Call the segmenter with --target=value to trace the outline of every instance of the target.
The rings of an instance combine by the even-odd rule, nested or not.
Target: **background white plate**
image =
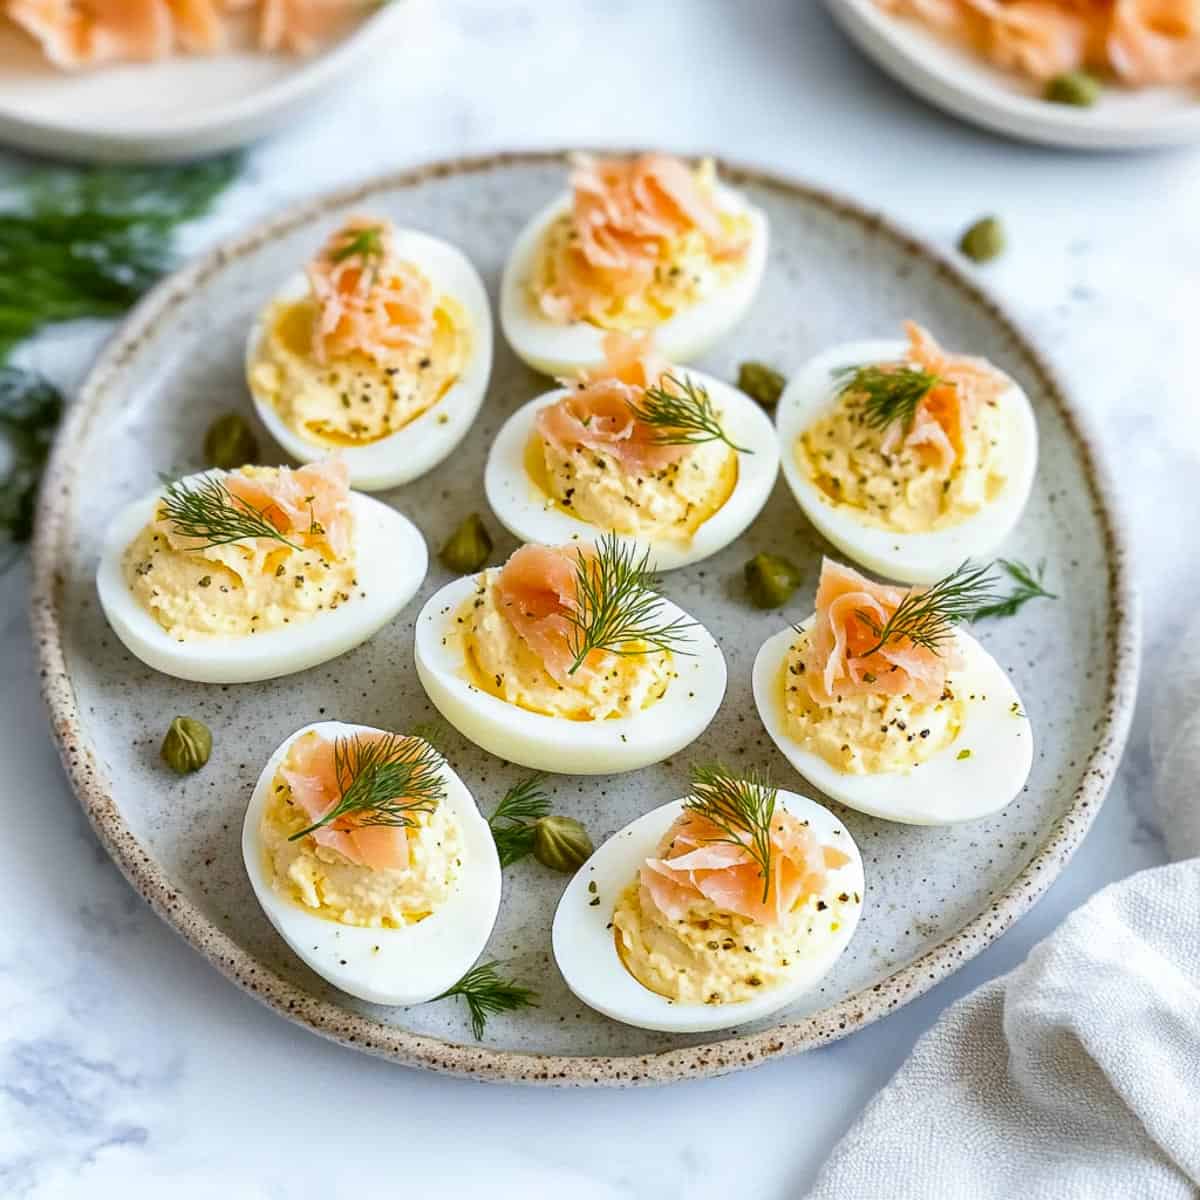
[[[245,144],[285,124],[352,68],[360,67],[394,41],[412,1],[391,0],[360,21],[338,41],[310,57],[239,50],[213,56],[175,56],[156,63],[123,65],[73,73],[50,66],[33,40],[6,19],[0,17],[0,142],[36,153],[97,161],[144,162],[175,160],[224,151]]]
[[[847,35],[884,71],[924,99],[960,118],[1017,138],[1053,146],[1094,150],[1148,148],[1200,141],[1200,87],[1159,87],[1135,91],[1107,88],[1097,105],[1084,109],[1040,100],[1036,86],[1010,73],[1001,71],[909,20],[901,20],[882,11],[874,0],[826,0],[827,7]]]

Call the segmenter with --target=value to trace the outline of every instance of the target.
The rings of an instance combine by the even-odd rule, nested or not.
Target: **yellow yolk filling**
[[[848,392],[796,440],[795,460],[830,504],[852,510],[864,523],[900,533],[926,532],[954,526],[974,515],[998,496],[1006,481],[1003,414],[998,402],[983,403],[964,432],[962,451],[950,467],[937,466],[927,448],[899,445],[889,454],[881,448],[887,431],[870,428],[863,416],[863,397]]]
[[[789,982],[826,949],[848,913],[861,902],[861,897],[828,888],[826,895],[804,897],[779,926],[768,926],[720,909],[707,900],[697,901],[682,920],[672,921],[659,911],[637,880],[621,893],[613,914],[614,940],[623,965],[643,986],[673,1001],[690,1004],[720,1004],[746,1001]]]
[[[174,549],[167,540],[168,523],[156,519],[147,524],[123,553],[122,573],[132,595],[172,637],[182,642],[205,637],[242,637],[299,624],[363,595],[357,584],[354,551],[338,559],[320,535],[288,534],[301,548],[297,550],[271,539],[256,539],[197,549]],[[275,472],[269,468],[246,467],[240,473],[253,478],[271,477]]]
[[[457,381],[467,363],[471,343],[468,318],[458,303],[443,296],[435,307],[433,344],[427,349],[395,350],[382,362],[359,352],[321,364],[312,355],[312,330],[317,308],[311,298],[273,306],[267,317],[267,330],[250,371],[250,384],[256,396],[273,408],[294,433],[313,445],[333,449],[368,445],[399,431],[437,404]]]
[[[456,631],[462,642],[470,682],[480,690],[531,712],[579,721],[628,717],[648,709],[664,696],[675,674],[669,652],[657,651],[630,655],[598,654],[596,663],[588,662],[566,685],[558,682],[518,634],[499,606],[495,595],[495,571],[483,574],[477,589],[454,617]]]
[[[291,790],[282,775],[277,775],[262,815],[260,833],[267,876],[280,894],[322,917],[346,925],[395,929],[424,919],[448,899],[462,870],[462,829],[448,805],[440,803],[432,814],[414,813],[415,825],[408,829],[410,863],[406,868],[377,870],[352,863],[335,850],[315,844],[309,836],[294,842],[287,840],[312,822],[291,797]]]
[[[957,738],[966,720],[966,701],[956,695],[950,680],[940,699],[931,703],[918,703],[910,697],[867,694],[834,697],[828,705],[813,700],[805,676],[806,637],[802,634],[787,655],[780,678],[787,736],[839,770],[854,775],[909,772],[941,751]]]
[[[584,522],[603,529],[661,540],[689,541],[699,527],[723,507],[736,488],[739,470],[737,453],[719,440],[692,446],[680,460],[658,470],[632,474],[613,455],[581,446],[564,451],[535,434],[526,450],[526,469],[536,487],[556,508]]]

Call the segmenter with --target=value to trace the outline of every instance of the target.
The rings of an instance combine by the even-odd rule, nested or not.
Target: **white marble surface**
[[[0,851],[0,1195],[29,1196],[284,1196],[459,1194],[598,1197],[798,1197],[828,1150],[944,1006],[976,984],[1009,968],[1096,888],[1164,857],[1150,811],[1144,700],[1125,765],[1093,831],[1065,874],[1027,918],[967,968],[900,1013],[838,1045],[749,1073],[657,1091],[568,1093],[500,1088],[413,1073],[336,1047],[284,1022],[229,985],[143,906],[98,848],[62,777],[40,705],[24,609],[25,565],[0,576],[0,760],[4,765]],[[436,156],[528,145],[651,144],[717,151],[855,194],[944,244],[984,210],[1005,216],[1013,248],[985,275],[1049,350],[1088,411],[1116,465],[1145,598],[1148,678],[1187,614],[1178,599],[1200,581],[1193,530],[1200,513],[1200,428],[1190,356],[1200,304],[1200,153],[1090,158],[1011,145],[945,119],[908,97],[853,54],[813,0],[445,0],[415,13],[410,39],[381,70],[344,91],[311,121],[254,152],[244,177],[194,240],[197,246],[285,202],[337,182]],[[78,379],[104,330],[81,327],[33,346],[24,355],[68,387]]]

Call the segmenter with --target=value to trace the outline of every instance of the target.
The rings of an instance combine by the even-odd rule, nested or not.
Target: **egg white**
[[[722,412],[722,426],[731,442],[752,452],[738,454],[738,482],[724,505],[706,520],[688,541],[642,538],[619,534],[620,541],[641,551],[649,550],[657,571],[665,571],[696,563],[720,551],[739,536],[757,517],[768,499],[778,473],[779,455],[774,429],[760,407],[738,389],[702,373],[690,370],[679,373],[707,389],[716,407]],[[566,544],[581,539],[592,541],[609,532],[564,511],[528,474],[525,460],[527,445],[535,435],[536,413],[569,395],[568,389],[558,389],[539,397],[520,408],[503,424],[489,452],[484,481],[488,502],[499,521],[519,540],[553,545]]]
[[[254,893],[268,919],[296,955],[315,972],[341,990],[369,1002],[386,1005],[412,1005],[436,998],[464,975],[482,953],[494,925],[501,897],[501,868],[492,835],[470,792],[452,769],[443,763],[441,774],[446,784],[445,803],[457,818],[462,830],[463,865],[452,894],[430,915],[417,923],[396,929],[349,926],[320,916],[277,891],[268,876],[259,824],[276,774],[293,741],[313,730],[327,739],[379,732],[370,727],[327,721],[308,725],[289,736],[271,756],[256,785],[245,815],[242,836],[243,859]]]
[[[486,693],[470,682],[462,644],[454,625],[455,615],[476,591],[477,576],[466,576],[451,583],[430,597],[418,617],[415,632],[415,659],[418,676],[428,696],[444,718],[469,740],[499,758],[537,770],[572,775],[615,774],[654,764],[680,751],[703,733],[721,705],[727,680],[725,660],[713,637],[699,624],[688,630],[690,655],[674,654],[671,663],[678,677],[671,680],[665,695],[645,711],[630,717],[580,722],[533,712]],[[690,617],[665,599],[660,607],[665,621]]]
[[[827,797],[872,816],[906,824],[947,825],[980,819],[1005,808],[1023,789],[1033,763],[1032,727],[1015,687],[1000,664],[971,635],[956,629],[953,637],[965,665],[949,677],[956,696],[967,701],[965,719],[958,736],[943,749],[906,773],[851,774],[840,770],[790,737],[786,729],[784,692],[786,655],[796,639],[795,630],[787,629],[769,638],[758,651],[753,668],[753,691],[758,712],[769,736],[796,770]],[[965,760],[958,757],[964,749],[971,752]],[[812,617],[800,627],[809,628]]]
[[[813,483],[795,457],[797,439],[836,404],[838,383],[833,373],[840,368],[905,359],[909,346],[900,340],[854,342],[837,346],[810,360],[789,382],[777,406],[777,422],[784,476],[802,510],[819,533],[851,559],[883,576],[911,583],[931,583],[945,576],[967,559],[988,557],[1017,525],[1030,495],[1037,466],[1038,436],[1031,404],[1025,392],[1013,381],[999,400],[1007,425],[1007,436],[1000,452],[1005,455],[1007,479],[1000,493],[978,513],[951,527],[928,532],[900,533],[868,524],[850,508],[833,504]]]
[[[154,517],[163,492],[161,488],[121,509],[110,525],[102,546],[97,575],[97,587],[102,608],[114,633],[131,653],[154,669],[177,678],[205,683],[241,683],[265,680],[300,671],[337,657],[366,641],[403,609],[422,584],[429,559],[422,534],[407,518],[381,502],[354,492],[349,496],[355,523],[356,578],[359,584],[352,597],[333,611],[323,611],[293,626],[242,637],[203,637],[185,642],[176,641],[134,597],[123,578],[122,559],[128,546]],[[225,474],[216,471],[190,477],[192,481]]]
[[[569,882],[556,911],[552,929],[553,953],[566,984],[582,1003],[621,1023],[662,1032],[696,1033],[742,1025],[767,1017],[816,987],[848,946],[861,915],[861,905],[848,910],[845,918],[820,955],[805,962],[804,970],[788,982],[748,1001],[715,1005],[677,1003],[645,987],[625,968],[616,946],[612,924],[614,907],[621,893],[635,879],[644,860],[656,856],[658,844],[684,807],[680,798],[638,818],[603,843]],[[776,804],[808,823],[823,845],[832,845],[846,853],[851,861],[828,873],[827,894],[866,893],[861,855],[845,826],[825,808],[804,796],[780,789]]]
[[[536,269],[546,233],[554,222],[571,211],[572,198],[569,192],[559,196],[530,221],[518,237],[505,268],[501,284],[500,313],[501,327],[513,351],[532,368],[557,377],[602,367],[606,360],[601,346],[607,331],[584,320],[558,325],[541,314],[530,300],[527,284]],[[768,242],[767,216],[730,189],[717,184],[715,198],[722,211],[750,215],[751,239],[742,269],[727,285],[705,299],[680,310],[653,328],[656,349],[672,362],[683,363],[698,357],[729,332],[742,319],[757,293],[766,265]]]
[[[486,290],[475,268],[460,250],[444,241],[414,230],[396,229],[393,239],[400,259],[415,263],[432,283],[435,296],[450,296],[460,305],[468,320],[469,353],[459,378],[438,401],[399,430],[368,445],[337,448],[349,469],[351,485],[371,492],[398,486],[424,475],[445,459],[467,434],[482,404],[490,376],[493,356],[492,316]],[[266,317],[275,303],[294,303],[309,294],[309,282],[301,270],[287,280],[256,319],[247,340],[245,359],[247,379],[258,416],[273,437],[291,457],[305,464],[329,456],[331,446],[307,440],[285,423],[269,399],[255,390],[252,375],[267,330]]]

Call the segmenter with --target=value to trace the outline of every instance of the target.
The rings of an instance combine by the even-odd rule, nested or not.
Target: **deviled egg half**
[[[556,544],[613,533],[640,551],[650,551],[658,570],[669,570],[702,560],[724,548],[750,525],[767,501],[778,472],[778,449],[774,429],[762,409],[736,388],[695,371],[671,367],[651,350],[649,336],[611,333],[604,336],[605,367],[525,405],[508,419],[493,442],[485,472],[485,488],[492,510],[511,533],[523,541]]]
[[[760,777],[738,778],[716,767],[693,772],[692,794],[638,818],[601,845],[570,882],[556,910],[552,936],[554,955],[567,986],[584,1003],[617,1021],[653,1030],[690,1033],[741,1025],[770,1015],[818,986],[850,942],[863,908],[864,880],[861,856],[847,829],[832,813],[804,796],[776,789]]]
[[[945,352],[923,328],[909,322],[907,341],[862,341],[838,346],[813,359],[787,385],[776,409],[784,475],[799,504],[818,532],[850,558],[871,570],[904,582],[933,583],[967,558],[988,558],[1018,523],[1030,494],[1037,464],[1037,428],[1028,396],[1013,380],[984,360]]]
[[[607,331],[652,330],[666,358],[682,363],[698,356],[740,322],[759,288],[766,262],[768,235],[765,215],[718,182],[711,161],[694,167],[666,154],[645,154],[630,158],[576,157],[568,191],[533,218],[515,243],[501,285],[501,325],[514,352],[533,368],[556,377],[604,365],[603,338]]]
[[[661,761],[698,738],[716,715],[726,687],[726,666],[719,647],[707,631],[651,589],[647,562],[610,537],[591,547],[554,548],[531,544],[519,548],[503,567],[459,579],[434,594],[418,617],[414,641],[417,673],[433,705],[467,738],[498,757],[535,769],[566,774],[615,774]]]
[[[985,568],[963,567],[925,590],[881,586],[845,566],[825,560],[816,597],[816,611],[809,619],[768,639],[756,655],[752,688],[759,714],[770,737],[800,774],[828,797],[876,817],[911,824],[946,825],[986,817],[1007,806],[1022,790],[1032,766],[1033,742],[1029,719],[1008,674],[976,640],[954,624],[994,598]]]
[[[369,1002],[391,1005],[417,1004],[440,996],[460,980],[483,951],[494,925],[501,894],[501,871],[493,838],[469,791],[439,753],[422,739],[339,722],[322,722],[304,727],[285,740],[265,765],[245,814],[242,839],[244,863],[256,897],[268,919],[300,959],[334,986]]]
[[[284,283],[251,328],[246,350],[246,375],[258,414],[274,438],[293,457],[305,463],[339,450],[346,462],[352,484],[369,491],[393,487],[425,474],[447,457],[467,433],[482,403],[493,361],[491,313],[484,287],[471,262],[454,246],[421,232],[396,228],[383,218],[355,217],[334,232],[311,263]]]
[[[423,582],[427,564],[426,544],[415,526],[392,508],[348,489],[345,464],[336,459],[295,469],[246,466],[232,472],[210,471],[169,483],[123,509],[108,527],[96,576],[99,599],[110,626],[128,650],[152,668],[178,678],[209,683],[239,683],[280,677],[332,659],[367,640],[406,605]]]

